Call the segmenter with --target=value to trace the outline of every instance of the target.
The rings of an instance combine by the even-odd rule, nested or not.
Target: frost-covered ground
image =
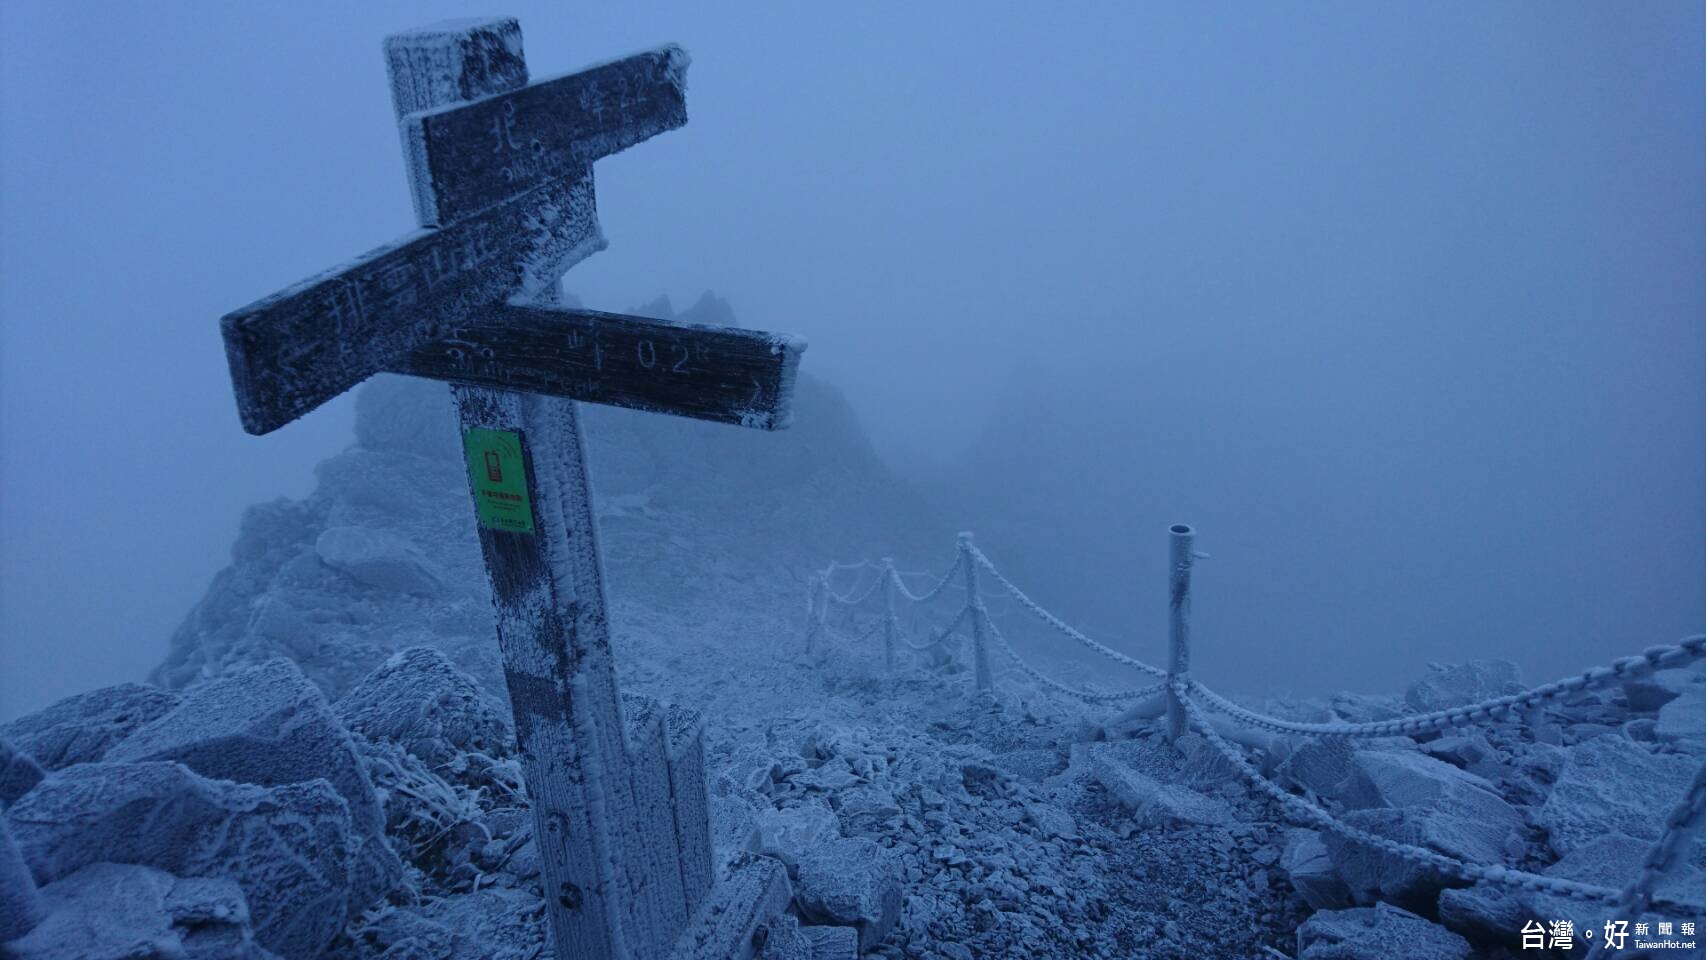
[[[886,672],[875,641],[802,649],[806,574],[832,556],[936,557],[954,526],[883,470],[836,392],[807,378],[794,432],[771,437],[602,409],[587,414],[621,681],[626,690],[702,710],[720,859],[751,852],[781,858],[795,881],[792,915],[824,943],[815,956],[847,956],[856,937],[867,955],[898,957],[1517,957],[1525,923],[1572,919],[1578,931],[1597,927],[1606,909],[1534,893],[1460,884],[1325,834],[1290,826],[1199,736],[1172,746],[1145,724],[1107,736],[1110,708],[1087,706],[1006,672],[993,696],[976,694],[965,666],[903,652],[898,670]],[[314,496],[253,509],[223,571],[178,634],[155,682],[91,693],[0,729],[0,818],[17,845],[0,844],[0,938],[17,957],[525,958],[542,955],[538,870],[448,398],[441,386],[382,379],[362,392],[355,446],[321,465]],[[1695,671],[1674,670],[1565,701],[1533,717],[1482,723],[1461,732],[1360,742],[1357,750],[1299,739],[1250,757],[1283,786],[1363,829],[1469,860],[1618,888],[1633,876],[1698,765],[1706,729],[1706,685]],[[1393,695],[1251,704],[1294,719],[1372,721],[1518,690],[1509,665],[1483,663],[1440,671]],[[1659,895],[1706,903],[1706,859],[1694,844]],[[765,957],[808,956],[787,920],[760,947]],[[708,297],[686,319],[727,321],[726,306]],[[1650,922],[1706,923],[1706,917],[1654,911]],[[25,864],[42,896],[25,896]]]

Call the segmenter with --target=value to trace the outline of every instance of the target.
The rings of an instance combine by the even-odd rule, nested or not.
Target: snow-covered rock
[[[0,944],[27,933],[41,918],[43,910],[36,884],[12,836],[6,819],[0,815]]]
[[[1279,866],[1301,897],[1314,909],[1336,909],[1352,906],[1350,892],[1337,870],[1319,833],[1306,829],[1294,829],[1287,832],[1285,845],[1278,861]]]
[[[811,922],[856,927],[861,951],[868,951],[885,937],[898,918],[902,900],[900,865],[894,855],[870,838],[837,838],[818,845],[801,855],[795,895],[802,917]]]
[[[395,534],[356,526],[339,526],[324,530],[316,540],[315,549],[321,560],[329,566],[368,586],[384,591],[429,596],[439,593],[443,586],[442,576],[415,545]]]
[[[145,684],[126,683],[88,691],[59,701],[44,709],[0,726],[0,737],[11,741],[45,770],[57,770],[72,764],[100,761],[108,749],[136,729],[172,709],[181,700],[178,693]]]
[[[1686,688],[1675,698],[1664,704],[1659,710],[1653,732],[1660,741],[1697,740],[1706,739],[1706,685],[1694,684]]]
[[[238,885],[229,879],[212,877],[180,878],[149,866],[104,862],[91,864],[45,886],[40,893],[48,914],[30,934],[6,944],[6,955],[20,960],[139,960],[146,957],[168,960],[276,960],[273,954],[255,943],[247,900]]]
[[[1502,863],[1513,837],[1523,826],[1522,816],[1482,779],[1444,762],[1413,751],[1359,751],[1352,760],[1352,771],[1338,797],[1348,811],[1343,818],[1352,825],[1394,840],[1429,848],[1475,863]],[[1390,899],[1404,904],[1431,900],[1439,884],[1438,876],[1406,860],[1329,833],[1324,840],[1338,870],[1358,900]]]
[[[807,925],[799,928],[811,947],[811,960],[856,960],[860,953],[858,931],[851,927],[824,925]]]
[[[49,884],[92,864],[108,861],[151,866],[179,877],[229,877],[243,890],[249,904],[256,938],[266,948],[292,959],[316,957],[344,924],[349,904],[352,843],[348,803],[324,780],[265,787],[208,779],[175,762],[101,763],[73,765],[49,777],[4,813],[24,858],[38,880]]]
[[[1460,936],[1419,916],[1385,902],[1372,907],[1318,912],[1309,918],[1297,931],[1298,960],[1467,960],[1471,954],[1470,944]]]
[[[1275,774],[1319,796],[1334,796],[1352,772],[1351,761],[1354,750],[1350,741],[1344,738],[1310,738],[1302,741],[1292,753],[1278,766]]]
[[[1485,883],[1479,883],[1470,887],[1444,889],[1440,893],[1436,911],[1441,923],[1475,943],[1509,945],[1515,932],[1536,916],[1523,897],[1513,893],[1507,888]]]
[[[839,837],[839,820],[825,799],[818,796],[808,796],[799,803],[785,808],[770,808],[759,811],[756,820],[758,852],[775,857],[788,865],[790,872],[796,874],[801,857],[815,846]]]
[[[372,740],[393,742],[433,769],[446,771],[454,780],[464,769],[469,753],[498,759],[511,753],[509,728],[499,705],[491,701],[477,683],[434,647],[411,647],[394,654],[334,705],[334,712],[348,729]]]
[[[1418,712],[1430,712],[1469,704],[1519,692],[1523,689],[1516,664],[1504,660],[1484,659],[1457,664],[1429,664],[1429,674],[1408,687],[1405,694],[1405,703]]]
[[[814,960],[811,941],[804,935],[797,918],[791,914],[783,913],[760,928],[754,945],[757,949],[756,960]]]
[[[0,810],[15,801],[42,779],[43,771],[32,757],[16,748],[10,741],[0,737]]]
[[[1685,756],[1657,754],[1625,737],[1613,734],[1596,737],[1568,748],[1547,799],[1532,815],[1536,825],[1547,831],[1549,844],[1562,857],[1598,837],[1613,833],[1650,841],[1658,837],[1667,814],[1683,794],[1694,773],[1695,763]]]
[[[1114,757],[1104,755],[1096,758],[1088,768],[1093,776],[1113,797],[1130,810],[1141,825],[1174,826],[1183,824],[1216,825],[1228,823],[1234,818],[1224,803],[1178,784],[1161,782],[1122,763]]]
[[[1460,768],[1469,768],[1492,759],[1495,755],[1495,750],[1485,736],[1472,732],[1439,737],[1421,746],[1422,752]]]
[[[1658,671],[1624,681],[1622,687],[1629,710],[1636,712],[1654,712],[1678,697],[1698,679],[1699,675],[1690,669],[1677,668]]]
[[[401,864],[385,839],[385,814],[366,771],[348,735],[317,688],[289,661],[273,660],[249,670],[235,672],[193,688],[177,707],[142,727],[107,752],[109,762],[177,761],[206,777],[263,785],[285,784],[324,779],[344,798],[358,843],[348,906],[353,916],[384,895],[401,877]]]

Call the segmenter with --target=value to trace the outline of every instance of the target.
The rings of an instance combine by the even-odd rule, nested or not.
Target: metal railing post
[[[981,692],[993,688],[988,659],[987,647],[982,619],[984,614],[980,596],[976,564],[972,551],[972,532],[961,532],[958,536],[960,556],[965,568],[966,602],[971,611],[970,621],[972,630],[974,673],[976,689]]]
[[[884,610],[884,661],[886,670],[891,671],[895,668],[895,642],[898,625],[895,612],[893,586],[897,576],[892,559],[885,557],[882,562],[882,582],[881,587]]]
[[[823,617],[819,610],[827,604],[825,593],[827,589],[826,578],[821,574],[815,574],[812,579],[812,585],[808,601],[807,622],[805,645],[805,651],[808,655],[813,652],[814,644],[822,629]]]
[[[1189,678],[1190,648],[1191,567],[1196,556],[1193,549],[1194,529],[1187,524],[1175,524],[1170,527],[1170,600],[1167,710],[1169,742],[1175,741],[1188,729],[1185,709],[1173,684]]]

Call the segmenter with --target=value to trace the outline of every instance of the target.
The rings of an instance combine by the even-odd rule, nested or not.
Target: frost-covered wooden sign
[[[759,858],[713,878],[701,735],[696,714],[619,693],[576,399],[768,429],[786,427],[801,341],[780,335],[554,307],[561,273],[606,245],[596,218],[591,162],[685,123],[685,53],[672,45],[529,86],[517,22],[497,19],[451,23],[390,36],[384,46],[420,230],[224,317],[222,327],[240,418],[252,434],[275,430],[373,375],[387,370],[451,382],[530,799],[550,938],[559,960],[692,960],[751,955],[755,928],[787,904],[791,894],[780,862]]]

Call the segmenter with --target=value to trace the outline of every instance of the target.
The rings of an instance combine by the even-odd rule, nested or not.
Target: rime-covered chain
[[[1042,685],[1086,702],[1097,703],[1121,702],[1155,695],[1165,687],[1165,683],[1158,683],[1138,690],[1106,693],[1084,691],[1052,679],[1039,672],[1022,658],[991,621],[985,616],[984,624],[997,644],[1018,667],[1021,671]]]
[[[1157,678],[1166,678],[1166,671],[1117,652],[1083,634],[1062,621],[1030,598],[996,569],[992,562],[977,548],[968,544],[968,548],[973,559],[991,575],[1018,602],[1062,634],[1086,646],[1092,650],[1114,661],[1141,671]]]
[[[826,581],[827,596],[831,600],[843,606],[856,606],[862,603],[874,594],[887,579],[886,574],[876,578],[862,593],[854,598],[852,590],[845,596],[837,593]]]
[[[935,585],[921,594],[913,594],[905,585],[897,571],[890,571],[889,575],[893,577],[893,581],[901,596],[908,601],[915,603],[924,603],[934,599],[950,586],[953,578],[960,570],[963,559],[957,554],[956,558],[950,569],[938,581]]]
[[[1370,723],[1313,723],[1283,720],[1249,710],[1191,680],[1190,687],[1211,708],[1249,726],[1276,733],[1339,737],[1374,737],[1403,736],[1522,712],[1586,690],[1612,685],[1662,669],[1681,666],[1706,656],[1706,635],[1694,635],[1675,644],[1650,647],[1641,655],[1622,658],[1607,666],[1590,669],[1581,674],[1515,694],[1455,708]]]
[[[1640,916],[1655,904],[1653,893],[1659,882],[1678,862],[1686,859],[1689,842],[1706,820],[1706,762],[1699,767],[1690,786],[1665,821],[1665,831],[1649,850],[1639,873],[1618,897],[1616,916],[1633,919]],[[1692,908],[1697,914],[1701,908]]]
[[[1278,803],[1283,810],[1312,826],[1330,831],[1345,839],[1436,870],[1441,873],[1466,882],[1483,882],[1535,892],[1551,893],[1578,899],[1618,904],[1624,895],[1611,889],[1504,867],[1469,864],[1424,848],[1392,840],[1349,825],[1304,799],[1289,793],[1259,773],[1238,750],[1222,738],[1188,695],[1189,685],[1181,683],[1177,689],[1185,705],[1192,727],[1236,768],[1246,782]],[[1706,907],[1665,900],[1654,900],[1653,906],[1680,911],[1703,912]]]

